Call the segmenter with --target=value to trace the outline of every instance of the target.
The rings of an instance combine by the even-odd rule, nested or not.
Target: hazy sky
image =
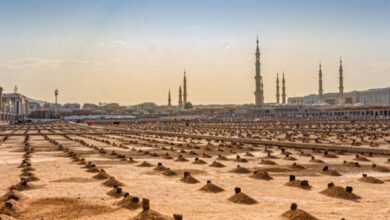
[[[277,71],[285,71],[288,96],[298,96],[318,92],[318,63],[322,61],[325,92],[336,92],[338,85],[338,60],[342,55],[344,66],[344,86],[346,91],[390,86],[390,0],[271,0],[168,0],[140,1],[122,0],[45,0],[0,0],[0,85],[9,93],[17,84],[20,92],[32,98],[49,101],[54,101],[54,89],[59,88],[59,102],[118,102],[122,104],[134,104],[146,101],[166,104],[168,89],[171,89],[173,103],[177,103],[178,86],[182,81],[183,69],[187,71],[189,100],[196,104],[254,103],[255,45],[256,35],[259,35],[262,62],[261,71],[264,81],[266,103],[275,101],[275,80]]]

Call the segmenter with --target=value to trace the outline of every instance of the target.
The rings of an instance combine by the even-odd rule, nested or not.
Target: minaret
[[[344,95],[343,90],[344,92],[343,79],[343,73],[342,60],[340,56],[340,60],[339,75],[339,103],[340,105],[344,105]]]
[[[184,70],[183,86],[183,100],[184,106],[186,102],[187,104],[188,99],[187,101],[187,84],[186,75],[186,71]]]
[[[263,91],[263,80],[261,76],[260,81],[260,91]],[[260,96],[262,101],[261,102],[263,105],[264,101],[264,96],[263,92],[259,93],[262,95]]]
[[[322,72],[322,67],[320,62],[319,67],[319,88],[318,103],[321,104],[323,103],[323,87]]]
[[[0,87],[0,113],[3,111],[2,106],[2,101],[3,93],[3,89],[4,88]]]
[[[258,42],[259,44],[258,37],[256,42],[257,44],[255,56],[256,56],[256,60],[255,65],[256,69],[255,78],[255,82],[256,88],[254,93],[255,95],[255,102],[256,106],[260,106],[263,105],[264,101],[263,88],[262,78],[260,74],[260,52]]]
[[[168,96],[168,107],[171,107],[172,106],[171,101],[171,94],[169,89]]]
[[[285,79],[284,73],[283,71],[282,86],[282,103],[285,104],[286,102],[286,94]]]
[[[179,103],[178,101],[179,108],[183,108],[183,104],[182,93],[182,89],[180,85],[179,90]]]
[[[280,97],[279,82],[279,76],[277,72],[276,87],[276,103],[279,104],[280,104]]]

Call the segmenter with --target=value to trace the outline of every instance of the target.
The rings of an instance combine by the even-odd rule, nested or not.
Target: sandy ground
[[[289,209],[291,203],[296,202],[300,208],[321,219],[390,219],[390,173],[373,172],[369,167],[373,162],[379,165],[389,167],[385,157],[368,157],[372,162],[360,162],[363,168],[339,169],[343,176],[337,177],[324,175],[319,172],[296,172],[297,179],[307,179],[313,188],[309,190],[285,186],[290,174],[295,172],[269,173],[274,178],[268,181],[249,178],[249,174],[240,174],[229,172],[238,165],[252,169],[266,167],[257,163],[267,154],[260,151],[251,151],[256,157],[245,157],[242,152],[241,157],[249,159],[248,163],[238,163],[234,161],[219,161],[227,167],[217,168],[208,166],[217,158],[200,158],[208,163],[204,165],[191,164],[194,159],[186,155],[190,162],[179,162],[137,154],[133,157],[140,162],[145,160],[154,165],[161,161],[164,166],[180,172],[189,170],[200,183],[194,184],[186,184],[180,181],[181,175],[174,177],[167,177],[149,167],[137,167],[138,163],[130,164],[110,156],[99,154],[97,150],[92,149],[58,135],[49,136],[72,150],[81,154],[87,161],[91,161],[126,185],[121,188],[131,195],[150,199],[152,209],[171,216],[175,213],[182,214],[187,219],[282,219],[281,214]],[[21,192],[27,197],[18,219],[129,219],[137,215],[142,209],[130,210],[113,206],[116,200],[106,194],[111,188],[104,186],[101,181],[91,178],[96,173],[88,173],[63,152],[58,150],[41,136],[30,136],[30,143],[34,151],[31,158],[32,166],[37,170],[33,172],[40,180],[32,183],[35,188]],[[22,162],[24,136],[12,136],[0,145],[0,195],[7,193],[7,188],[18,182],[21,168],[16,167]],[[117,143],[122,143],[130,149],[124,149],[85,137],[71,136],[83,140],[100,148],[106,149],[108,153],[113,150],[132,156],[131,149],[154,149],[140,144],[133,144],[116,140],[121,137],[112,135],[102,138]],[[328,197],[321,194],[330,181],[340,186],[353,186],[354,193],[362,197],[358,202]],[[227,199],[234,194],[234,187],[241,187],[242,191],[256,200],[258,204],[248,205],[231,203]],[[273,160],[280,165],[290,165],[294,162],[307,167],[314,166],[309,161],[310,157],[300,156],[297,151],[289,150],[298,161],[284,160],[276,148],[273,154],[281,158]],[[331,167],[339,168],[344,160],[353,161],[356,155],[343,155],[338,158],[325,158],[320,153],[315,157],[324,161]],[[219,193],[207,193],[199,191],[208,179],[226,191]],[[386,181],[384,184],[371,184],[358,181],[363,172]],[[165,145],[158,143],[158,148]],[[229,158],[236,158],[234,153]],[[125,140],[136,140],[130,138]]]

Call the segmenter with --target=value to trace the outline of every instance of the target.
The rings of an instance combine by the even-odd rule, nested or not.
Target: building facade
[[[384,88],[372,89],[361,91],[355,91],[347,92],[343,93],[343,100],[340,99],[340,93],[327,93],[323,94],[323,104],[328,105],[341,105],[345,104],[354,105],[358,104],[364,105],[368,105],[385,106],[390,105],[390,87]],[[288,98],[288,104],[305,105],[315,105],[320,103],[320,99],[319,95],[315,94],[311,94],[306,96],[300,97],[292,97]]]
[[[5,121],[9,121],[23,119],[30,113],[29,108],[29,102],[27,98],[23,95],[15,92],[16,93],[9,93],[1,94],[1,101],[0,107],[1,105],[0,113],[1,111],[1,116],[0,120]]]
[[[358,103],[365,105],[390,105],[390,86],[389,88],[377,89],[372,89],[362,92],[358,92]]]

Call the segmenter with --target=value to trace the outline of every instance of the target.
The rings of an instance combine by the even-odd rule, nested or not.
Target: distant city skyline
[[[58,103],[72,102],[85,103],[115,102],[125,105],[152,102],[162,105],[167,104],[167,91],[171,90],[172,104],[178,103],[178,86],[183,83],[183,69],[186,73],[189,99],[193,104],[237,104],[254,103],[256,35],[259,35],[260,59],[264,90],[264,103],[276,102],[276,74],[285,72],[287,97],[318,94],[318,66],[321,61],[322,69],[323,93],[338,92],[339,58],[343,58],[344,78],[344,92],[390,86],[390,1],[333,0],[259,1],[250,0],[236,1],[181,1],[177,0],[161,1],[127,1],[111,0],[81,1],[71,0],[57,1],[41,0],[35,1],[5,0],[0,2],[0,68],[1,85],[6,93],[12,92],[16,84],[20,92],[34,99],[53,102],[55,89],[59,90]]]

